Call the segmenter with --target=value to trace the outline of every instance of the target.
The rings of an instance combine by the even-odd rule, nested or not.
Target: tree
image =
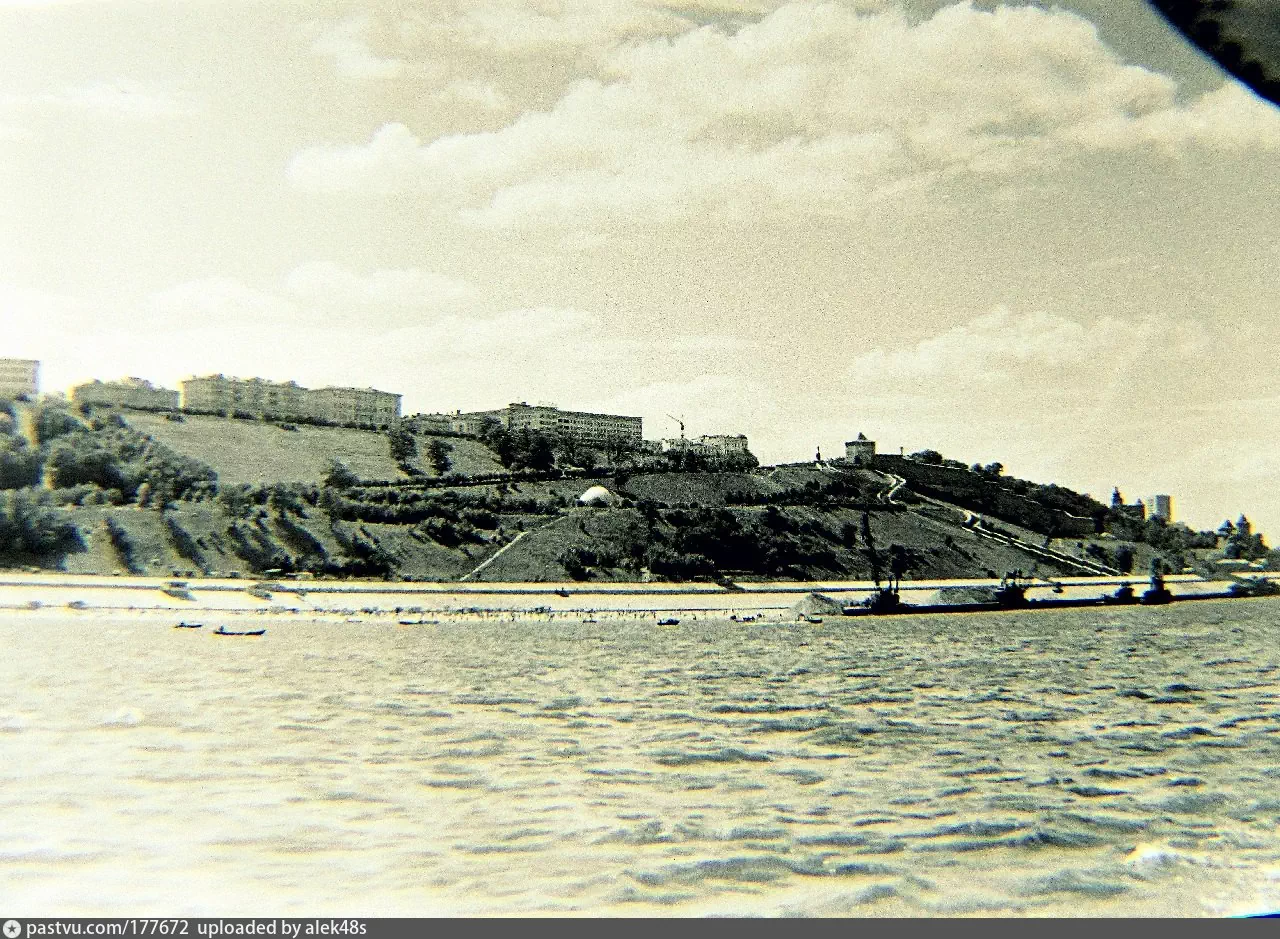
[[[391,455],[397,464],[406,464],[415,457],[418,451],[416,438],[409,430],[403,427],[397,427],[388,433],[389,443]]]
[[[323,482],[326,487],[339,488],[348,488],[359,484],[359,479],[346,464],[340,461],[330,459]]]
[[[910,455],[911,459],[924,463],[939,465],[943,462],[943,457],[941,453],[931,449],[921,450]]]
[[[526,462],[529,467],[536,470],[548,470],[552,468],[555,462],[553,449],[548,438],[540,434],[535,434],[530,440]]]
[[[428,445],[428,459],[434,471],[439,475],[445,475],[452,467],[451,455],[453,451],[453,447],[440,438],[433,438]]]
[[[1111,508],[1114,510],[1121,510],[1124,506],[1124,502],[1123,497],[1118,487],[1114,487],[1111,499]]]
[[[1004,467],[1002,463],[998,462],[992,462],[983,467],[983,472],[988,475],[993,477],[997,477],[1002,475],[1004,471]]]

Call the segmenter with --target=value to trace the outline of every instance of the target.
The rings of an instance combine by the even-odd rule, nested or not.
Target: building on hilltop
[[[846,442],[845,447],[845,459],[856,465],[868,465],[873,462],[876,452],[876,445],[874,441],[868,440],[863,433],[859,433],[855,440]]]
[[[351,423],[384,427],[396,423],[400,414],[400,395],[368,388],[364,389],[335,387],[308,390],[295,382],[277,383],[258,378],[244,379],[230,378],[219,374],[189,379],[181,382],[181,403],[184,410],[230,415],[241,413],[263,418],[325,421],[342,424]]]
[[[447,433],[478,437],[490,412],[464,413],[460,411],[450,413],[436,413],[416,414],[405,418],[404,424],[415,432],[423,434],[438,433]]]
[[[103,382],[98,380],[72,387],[71,398],[76,404],[115,407],[123,407],[148,410],[176,410],[179,405],[179,391],[155,386],[142,378],[131,377],[113,382]]]
[[[709,451],[721,455],[729,455],[744,454],[749,452],[748,441],[745,435],[739,434],[737,435],[704,435],[698,438],[698,443]]]
[[[612,441],[624,441],[638,443],[642,440],[642,418],[589,412],[564,411],[552,406],[542,405],[532,406],[522,402],[510,404],[503,410],[505,414],[504,425],[512,431],[524,429],[574,438],[589,443],[604,443]]]
[[[310,409],[310,416],[339,423],[354,423],[387,426],[397,421],[400,415],[401,395],[368,388],[364,389],[337,387],[326,387],[307,391],[305,397]]]
[[[1166,494],[1156,494],[1145,500],[1146,514],[1148,518],[1158,518],[1167,523],[1172,521],[1172,503],[1171,496]]]
[[[697,438],[669,438],[661,441],[662,452],[679,451],[696,453],[705,455],[726,456],[749,453],[748,438],[744,435],[703,435]]]
[[[0,358],[0,398],[11,399],[26,395],[35,395],[38,391],[39,360],[8,358]]]
[[[620,441],[639,445],[642,441],[642,418],[589,412],[564,411],[550,405],[531,405],[521,402],[511,404],[504,408],[485,411],[421,415],[414,416],[414,423],[425,428],[447,429],[452,432],[474,436],[480,434],[486,421],[494,421],[509,431],[526,430],[561,437],[571,437],[588,444],[601,444]]]
[[[182,407],[186,410],[232,415],[238,412],[260,417],[287,418],[309,416],[304,389],[295,382],[277,383],[258,378],[245,379],[231,378],[218,374],[188,379],[180,382]]]

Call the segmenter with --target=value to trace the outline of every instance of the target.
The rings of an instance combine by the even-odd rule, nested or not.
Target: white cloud
[[[1008,415],[1088,415],[1088,423],[1103,411],[1123,419],[1137,410],[1164,410],[1173,395],[1181,405],[1224,397],[1215,375],[1230,367],[1229,353],[1218,345],[1204,326],[1194,321],[1135,321],[1112,317],[1084,320],[1046,312],[1016,313],[1002,307],[913,345],[870,351],[854,360],[846,377],[856,396],[891,401],[954,417],[956,401],[964,401],[966,420],[1000,423]]]
[[[1104,150],[1280,148],[1280,118],[1231,86],[1181,106],[1170,78],[1122,62],[1101,43],[1092,24],[1068,12],[1006,6],[987,13],[959,3],[916,25],[895,11],[868,15],[833,4],[797,2],[733,33],[711,27],[613,46],[602,79],[584,79],[571,86],[549,110],[527,112],[499,130],[421,140],[403,123],[388,123],[363,144],[304,149],[289,164],[290,180],[306,189],[412,193],[479,224],[560,223],[571,225],[678,215],[843,212],[876,197],[917,191],[951,175],[1005,177],[1038,172],[1064,154]]]
[[[398,59],[377,56],[370,47],[366,35],[373,24],[372,17],[359,14],[330,27],[315,40],[311,48],[314,53],[330,60],[337,72],[345,77],[357,80],[373,80],[394,78],[404,70],[404,62]]]

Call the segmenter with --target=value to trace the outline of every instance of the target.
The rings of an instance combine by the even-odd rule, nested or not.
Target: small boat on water
[[[219,626],[214,632],[215,635],[234,636],[261,636],[265,634],[266,630],[265,628],[254,630],[234,631],[228,630],[223,626]]]
[[[656,624],[660,626],[674,626],[679,624],[679,619],[672,617],[665,618],[660,618]]]
[[[203,623],[181,621],[173,627],[176,629],[199,629],[203,627]]]

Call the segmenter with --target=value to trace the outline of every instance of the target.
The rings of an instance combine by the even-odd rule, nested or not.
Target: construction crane
[[[672,415],[668,413],[667,416],[678,424],[680,428],[680,439],[685,440],[685,424],[682,418]]]

